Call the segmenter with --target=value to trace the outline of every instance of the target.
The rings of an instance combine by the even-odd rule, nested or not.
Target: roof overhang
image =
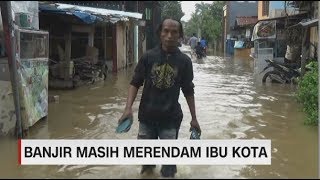
[[[288,18],[292,19],[294,18],[298,19],[302,17],[307,15],[308,14],[307,12],[303,12],[303,13],[296,14],[288,16],[283,16],[271,18],[263,19],[258,20],[256,24],[259,22],[264,21],[265,21],[280,20]]]
[[[39,9],[41,12],[62,14],[73,15],[77,17],[87,24],[90,24],[98,22],[108,22],[115,23],[119,21],[130,21],[128,20],[133,19],[137,20],[142,19],[142,15],[141,13],[137,13],[121,11],[107,9],[90,7],[84,6],[75,5],[58,3],[46,4],[48,3],[39,3]]]
[[[308,28],[309,27],[313,27],[318,25],[318,19],[307,20],[305,19],[300,22],[292,26],[291,26],[287,28],[291,28],[295,27],[300,26]]]

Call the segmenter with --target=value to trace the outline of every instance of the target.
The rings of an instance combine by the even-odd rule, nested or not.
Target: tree
[[[162,10],[161,16],[162,18],[166,17],[170,17],[174,19],[179,20],[184,16],[184,12],[183,14],[180,1],[159,1],[161,8],[161,12]]]
[[[191,16],[191,18],[186,24],[185,30],[185,34],[189,37],[190,37],[194,34],[192,33],[197,33],[198,29],[198,21],[199,17],[197,17],[197,15],[193,13]]]
[[[213,43],[213,41],[221,38],[222,34],[223,7],[225,3],[226,2],[220,1],[216,1],[211,4],[204,4],[203,2],[199,3],[196,4],[196,9],[195,13],[192,14],[191,18],[188,22],[185,29],[186,35],[190,36],[194,33],[197,33],[199,27],[201,30],[201,36],[205,37],[208,41],[209,42]]]

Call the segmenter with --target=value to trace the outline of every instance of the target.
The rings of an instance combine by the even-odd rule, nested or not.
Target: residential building
[[[318,21],[315,16],[318,12],[317,7],[318,2],[314,1],[307,2],[301,1],[258,1],[258,23],[256,24],[252,39],[254,40],[255,48],[255,57],[258,64],[263,61],[265,55],[261,52],[266,52],[268,51],[273,52],[269,56],[276,61],[280,62],[284,62],[286,51],[293,49],[292,54],[292,61],[301,64],[302,70],[305,65],[305,59],[314,56],[318,42],[318,37],[317,26]],[[269,32],[269,36],[262,36],[262,34],[268,34],[268,33],[262,33],[263,28],[264,30],[268,26],[273,28],[268,28]],[[265,64],[259,68],[264,68]],[[316,46],[311,46],[311,44],[316,45]]]
[[[233,55],[234,53],[234,45],[235,41],[239,38],[236,37],[240,34],[239,33],[235,28],[236,23],[235,25],[236,19],[238,17],[253,17],[258,15],[258,5],[257,1],[227,1],[225,6],[224,7],[224,21],[223,19],[224,25],[224,39],[225,45],[224,52],[229,55]]]
[[[287,16],[289,16],[300,13],[299,12],[299,9],[294,7],[289,6],[286,3],[290,2],[288,1],[258,1],[258,20],[260,20],[272,18]]]

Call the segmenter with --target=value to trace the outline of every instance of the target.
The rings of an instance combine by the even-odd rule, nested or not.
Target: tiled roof
[[[258,17],[256,16],[239,16],[241,17],[236,17],[236,25],[239,26],[244,26],[257,24],[255,23],[258,21]]]

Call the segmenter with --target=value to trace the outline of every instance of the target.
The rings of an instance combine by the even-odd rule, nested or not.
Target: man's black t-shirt
[[[183,116],[181,107],[178,101],[180,92],[180,87],[185,97],[194,95],[193,70],[191,59],[177,48],[174,52],[168,53],[161,49],[161,45],[146,52],[139,61],[135,69],[135,73],[130,84],[138,88],[144,84],[138,115],[139,121],[149,123],[156,124],[162,126],[179,126]]]

